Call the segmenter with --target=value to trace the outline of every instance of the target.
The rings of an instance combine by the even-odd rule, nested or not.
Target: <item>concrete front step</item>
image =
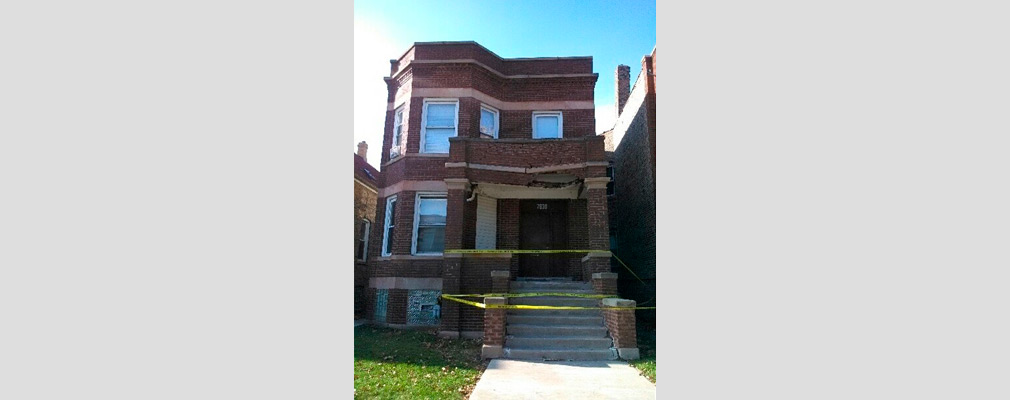
[[[515,281],[510,283],[510,289],[527,289],[550,290],[554,291],[570,289],[575,290],[592,290],[593,288],[591,284],[582,282],[533,282]]]
[[[578,349],[517,349],[504,347],[505,358],[516,359],[541,360],[617,360],[617,355],[615,349],[594,349],[590,350]]]
[[[572,310],[558,310],[522,309],[508,309],[506,315],[537,316],[602,316],[601,310],[597,309],[579,310],[580,309]]]
[[[602,316],[590,315],[579,315],[575,316],[561,315],[539,315],[532,314],[528,315],[506,315],[508,325],[509,324],[540,325],[578,325],[603,326],[604,322]]]
[[[600,299],[572,297],[556,296],[558,297],[516,297],[508,299],[508,304],[523,305],[563,306],[588,307],[599,307]]]
[[[505,346],[515,349],[585,349],[589,350],[596,349],[609,349],[614,346],[611,338],[583,337],[576,336],[572,337],[561,336],[551,337],[513,336],[507,336],[505,342]]]
[[[524,288],[520,289],[514,289],[509,292],[514,293],[564,293],[587,294],[593,295],[598,294],[592,289],[567,289],[553,290],[537,288]]]
[[[507,324],[506,329],[506,334],[516,336],[554,337],[561,336],[572,337],[576,336],[581,337],[607,337],[607,330],[605,326],[569,325],[538,325],[516,324]]]

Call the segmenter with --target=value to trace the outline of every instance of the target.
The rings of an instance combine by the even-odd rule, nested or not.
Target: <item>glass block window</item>
[[[385,322],[387,313],[388,297],[389,292],[388,289],[376,289],[375,315],[374,320],[377,322]]]

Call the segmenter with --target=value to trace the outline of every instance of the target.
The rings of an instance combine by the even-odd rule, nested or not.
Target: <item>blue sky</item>
[[[355,38],[355,87],[355,144],[365,139],[369,145],[369,160],[374,166],[379,158],[386,92],[382,77],[389,75],[389,59],[398,58],[413,42],[471,40],[478,42],[502,57],[594,56],[594,71],[600,75],[596,85],[595,103],[602,118],[598,118],[598,130],[609,128],[613,121],[605,117],[613,112],[614,94],[613,72],[618,64],[630,65],[632,81],[639,74],[641,57],[650,53],[656,43],[656,0],[602,1],[435,1],[358,1],[354,3]]]

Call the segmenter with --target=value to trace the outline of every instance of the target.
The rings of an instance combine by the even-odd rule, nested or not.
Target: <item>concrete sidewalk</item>
[[[656,399],[656,386],[646,378],[640,375],[638,370],[622,361],[561,361],[543,362],[519,360],[497,359],[491,361],[470,396],[469,400],[528,399],[573,399],[584,400],[607,399]]]

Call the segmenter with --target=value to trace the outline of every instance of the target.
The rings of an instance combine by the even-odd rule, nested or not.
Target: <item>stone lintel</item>
[[[442,338],[454,339],[458,339],[460,336],[460,332],[456,331],[439,331],[438,336]]]
[[[603,306],[608,307],[635,307],[636,303],[634,300],[615,298],[605,298],[601,301],[603,302]]]
[[[640,358],[640,353],[638,348],[618,348],[617,350],[619,358],[626,360],[636,360]]]
[[[590,252],[585,256],[582,259],[583,262],[595,257],[607,257],[607,258],[611,257],[611,252],[609,251],[597,251],[595,252]]]
[[[503,346],[497,345],[482,345],[481,353],[481,357],[486,359],[499,358],[504,355]]]

